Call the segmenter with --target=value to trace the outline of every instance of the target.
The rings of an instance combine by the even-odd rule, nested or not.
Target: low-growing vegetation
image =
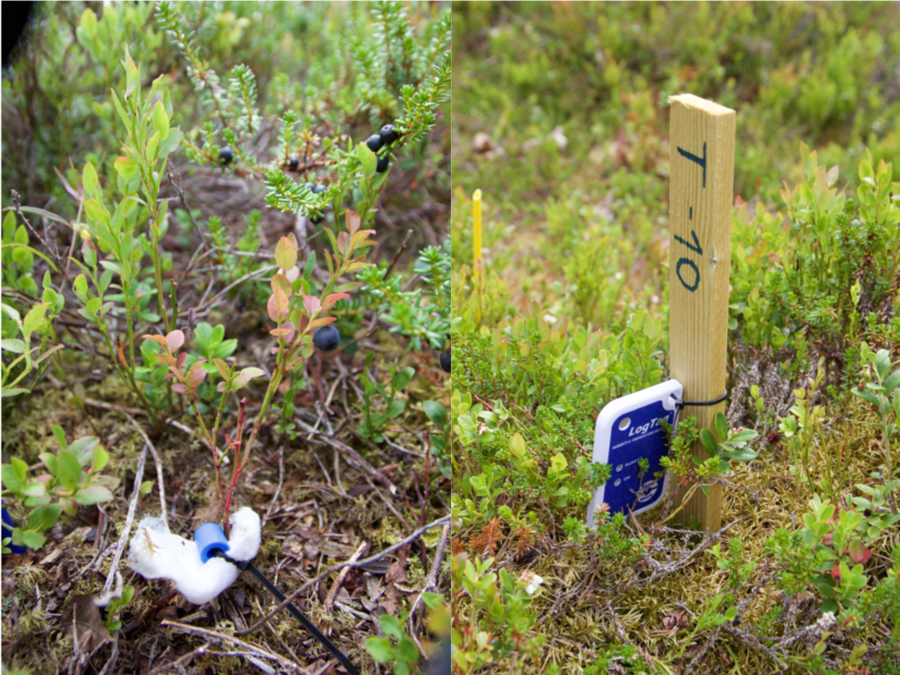
[[[827,4],[461,4],[455,5],[453,280],[453,631],[455,672],[582,673],[900,673],[900,522],[897,419],[900,412],[900,188],[899,97],[888,73],[900,64],[896,6]],[[682,418],[667,460],[672,484],[696,493],[718,482],[725,492],[722,529],[706,533],[670,498],[640,516],[600,511],[596,530],[586,527],[586,509],[594,489],[610,478],[610,467],[591,463],[596,417],[610,400],[664,381],[668,373],[668,96],[687,91],[737,109],[737,130],[728,349],[728,404],[711,433]],[[485,203],[483,274],[473,273],[472,193],[477,187]],[[688,450],[698,437],[712,458],[696,463]]]
[[[229,515],[249,505],[263,521],[262,545],[254,562],[365,672],[410,673],[434,654],[438,640],[449,632],[449,391],[439,362],[450,331],[450,277],[448,135],[450,11],[427,4],[154,3],[43,3],[13,66],[4,76],[2,380],[4,529],[3,584],[3,672],[144,672],[172,670],[323,672],[337,662],[293,618],[282,611],[262,621],[278,602],[246,577],[205,606],[194,607],[162,581],[148,581],[131,570],[122,555],[140,517],[151,514],[188,539],[206,521],[229,527]]]

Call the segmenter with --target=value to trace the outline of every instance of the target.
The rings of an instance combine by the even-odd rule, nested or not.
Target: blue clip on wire
[[[249,561],[236,561],[228,557],[229,546],[221,527],[215,523],[205,523],[197,528],[194,535],[194,540],[198,548],[202,562],[205,564],[210,558],[217,557],[236,565],[241,571],[249,570],[264,587],[280,602],[286,601],[286,596],[273,584]],[[290,602],[286,607],[289,613],[341,663],[350,675],[359,675],[359,672],[344,653],[335,645],[304,615]]]

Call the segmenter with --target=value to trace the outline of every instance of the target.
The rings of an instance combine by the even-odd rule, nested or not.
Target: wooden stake
[[[481,190],[477,189],[473,195],[473,272],[476,277],[480,274],[482,265],[482,231]]]
[[[684,400],[707,401],[717,399],[725,393],[726,379],[727,337],[736,114],[733,110],[690,94],[670,97],[670,260],[669,273],[670,305],[670,376],[684,385]],[[722,487],[714,485],[709,496],[698,490],[683,510],[689,520],[697,519],[705,532],[718,531],[721,524]],[[709,407],[686,407],[681,416],[696,415],[699,429],[713,430],[716,412],[725,410],[725,402]],[[708,457],[698,441],[692,453],[702,459]]]

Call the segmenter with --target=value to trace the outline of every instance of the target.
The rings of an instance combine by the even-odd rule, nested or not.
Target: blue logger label
[[[674,419],[675,411],[666,411],[659,401],[619,416],[612,425],[607,463],[612,467],[611,479],[606,484],[604,499],[612,513],[639,510],[663,497],[663,480],[653,477],[663,470],[661,459],[668,454],[668,440],[663,421],[672,426]],[[649,461],[649,469],[640,476],[639,460],[643,458]],[[649,486],[652,482],[652,487],[641,492],[641,486]]]
[[[662,464],[662,458],[668,454],[669,446],[666,426],[675,426],[677,402],[682,399],[683,386],[673,379],[612,401],[603,409],[597,419],[594,445],[593,462],[609,464],[611,468],[610,480],[596,489],[588,508],[587,520],[589,527],[595,527],[598,510],[606,504],[605,509],[612,513],[640,513],[654,507],[665,497],[668,487],[668,475]],[[641,459],[647,461],[647,470],[641,471]]]

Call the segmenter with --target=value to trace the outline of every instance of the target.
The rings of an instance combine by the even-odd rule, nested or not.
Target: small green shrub
[[[28,464],[16,457],[11,458],[10,464],[2,464],[3,494],[15,496],[21,505],[30,509],[24,525],[13,529],[12,543],[37,550],[45,544],[46,538],[42,533],[54,525],[63,512],[73,517],[79,505],[92,505],[113,500],[113,491],[120,481],[117,477],[100,475],[110,456],[95,437],[85,437],[68,444],[64,431],[54,424],[53,431],[59,450],[56,454],[44,452],[38,456],[47,472],[33,478],[28,477]]]

